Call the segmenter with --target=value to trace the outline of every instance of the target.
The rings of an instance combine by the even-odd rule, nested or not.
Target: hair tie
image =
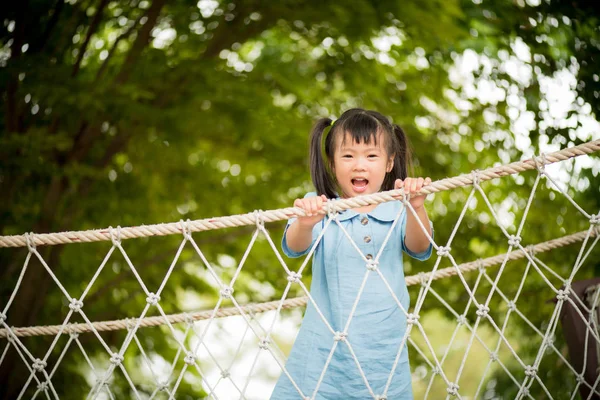
[[[333,126],[335,122],[335,121],[333,118],[330,123],[330,126]]]

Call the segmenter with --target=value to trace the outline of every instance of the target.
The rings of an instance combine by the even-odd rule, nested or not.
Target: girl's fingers
[[[302,204],[302,208],[303,208],[306,214],[306,216],[310,216],[310,204],[307,200],[303,200]]]
[[[323,205],[323,201],[321,197],[319,196],[320,197],[315,197],[316,201],[315,200],[315,205],[314,214],[318,214],[320,210],[321,210]]]
[[[420,191],[423,187],[429,185],[432,181],[430,177],[422,178],[423,177],[413,178],[408,177],[403,181],[399,180],[401,179],[396,180],[395,185],[395,189],[398,189],[403,186],[408,194],[413,194]]]
[[[424,179],[420,177],[417,180],[416,188],[415,192],[416,192],[420,191],[424,184]]]
[[[317,210],[318,206],[317,204],[318,198],[311,198],[312,200],[310,206],[310,210],[311,216],[315,214]]]
[[[320,196],[322,201],[321,205],[321,209],[324,209],[325,207],[326,202],[327,204],[327,199],[325,195],[322,195]]]
[[[306,216],[310,216],[312,215],[312,211],[311,200],[307,198],[308,199],[297,199],[294,204],[296,206],[303,209],[305,212]]]

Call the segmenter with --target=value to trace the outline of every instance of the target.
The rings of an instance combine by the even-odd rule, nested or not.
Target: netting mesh
[[[135,398],[176,398],[181,385],[190,386],[198,395],[218,399],[248,399],[268,397],[275,377],[285,373],[296,389],[299,399],[316,399],[331,358],[338,346],[346,346],[373,399],[385,399],[400,355],[405,346],[409,347],[415,397],[492,398],[499,384],[505,396],[517,398],[558,398],[547,378],[558,378],[571,399],[582,393],[600,396],[600,377],[584,375],[589,363],[598,363],[598,306],[600,291],[591,286],[582,298],[572,287],[600,240],[599,217],[579,206],[545,169],[543,159],[534,159],[537,175],[521,214],[511,229],[493,206],[482,184],[481,173],[475,171],[470,176],[472,187],[455,224],[444,243],[437,243],[429,236],[436,255],[426,271],[406,278],[414,307],[405,310],[380,270],[379,260],[400,214],[396,218],[379,252],[373,256],[364,254],[339,222],[335,202],[329,202],[324,229],[306,257],[294,268],[283,257],[265,225],[265,213],[258,211],[248,216],[255,227],[245,252],[232,270],[226,273],[209,261],[193,236],[191,222],[180,221],[182,239],[160,283],[151,288],[129,256],[121,228],[107,230],[112,243],[95,273],[79,292],[67,289],[37,249],[35,235],[24,235],[28,251],[11,297],[1,300],[0,366],[12,351],[30,372],[18,398],[59,398],[58,385],[69,384],[52,380],[67,353],[76,352],[79,356],[79,367],[90,387],[71,388],[87,398],[118,398],[124,395]],[[407,318],[407,327],[385,387],[373,388],[353,350],[351,323],[365,288],[374,279],[381,279],[394,301]],[[365,265],[364,277],[353,308],[343,330],[335,331],[309,292],[305,276],[314,251],[333,223],[340,228]],[[307,303],[314,306],[333,338],[333,345],[315,389],[310,392],[299,386],[284,365],[297,326],[282,317],[283,310]],[[10,326],[11,308],[33,257],[37,259],[52,278],[69,310],[57,326],[27,328]],[[144,309],[124,320],[92,322],[86,313],[86,298],[102,273],[114,258],[121,258],[133,275],[146,300]],[[543,180],[571,205],[569,218],[578,218],[590,226],[586,230],[542,243],[528,243],[522,238],[527,231],[527,217]],[[211,310],[197,313],[167,314],[163,305],[175,301],[164,296],[177,296],[174,291],[166,289],[184,250],[191,251],[206,280],[220,295]],[[251,257],[257,243],[271,250],[269,268],[278,268],[286,279],[281,298],[269,303],[251,304],[245,296],[242,301],[236,297],[236,285],[247,264],[259,262]],[[506,252],[489,258],[456,260],[452,249],[469,231],[462,223],[477,203],[491,215],[490,228],[499,230],[506,246]],[[566,307],[570,308],[585,332],[583,365],[566,354],[559,324]],[[579,247],[576,256],[566,268],[553,263],[552,252],[563,251],[564,246]],[[26,344],[37,335],[51,335],[52,341],[44,353],[32,354]],[[157,354],[147,333],[152,330],[158,330],[167,338],[169,354]],[[526,314],[518,306],[541,301],[538,314]],[[300,313],[297,309],[284,312],[298,319]],[[415,214],[408,201],[402,200],[407,212]],[[118,336],[107,339],[106,334],[119,330]],[[541,373],[540,369],[549,369],[557,373]],[[306,297],[292,298],[297,292]]]

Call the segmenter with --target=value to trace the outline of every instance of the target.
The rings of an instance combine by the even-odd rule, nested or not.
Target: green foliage
[[[0,235],[142,225],[286,207],[310,188],[307,160],[307,137],[313,120],[356,106],[376,109],[406,128],[415,154],[415,174],[440,179],[539,154],[541,149],[571,146],[599,136],[583,128],[598,113],[600,85],[596,68],[600,41],[596,6],[562,1],[542,1],[538,7],[515,2],[350,0],[343,3],[308,0],[192,2],[180,0],[39,2],[11,2],[2,6],[0,87],[3,105],[0,126]],[[122,255],[115,251],[84,300],[84,310],[91,320],[138,317],[146,305],[146,294]],[[15,302],[9,310],[7,323],[17,326],[56,324],[69,313],[68,302],[40,263],[33,259]],[[220,296],[199,255],[187,244],[161,295],[161,306],[168,313],[213,308]],[[556,189],[542,180],[523,231],[523,243],[532,244],[582,230],[590,225]],[[458,263],[506,252],[506,240],[479,193],[452,241],[452,254]],[[79,298],[110,248],[106,242],[39,249],[70,295]],[[287,281],[267,241],[259,238],[234,288],[238,302],[257,302],[281,297]],[[171,236],[123,241],[123,246],[150,293],[157,291],[183,238]],[[225,279],[234,273],[224,254],[239,262],[252,234],[252,228],[207,231],[193,235],[204,255]],[[533,172],[481,185],[494,206],[508,216],[507,231],[515,234],[535,177]],[[584,165],[569,161],[551,172],[571,177],[561,183],[584,209],[595,214],[600,208],[598,162]],[[468,196],[470,188],[432,195],[428,209],[436,228],[436,243],[446,243]],[[68,384],[86,388],[94,382],[80,353],[72,347],[52,380],[62,399],[81,398]],[[534,270],[518,305],[540,330],[553,309],[547,302],[555,295]],[[552,114],[545,77],[559,76],[566,69],[574,74],[573,103],[564,113]],[[25,250],[0,250],[0,308],[11,295],[25,257]],[[178,348],[165,328],[149,328],[140,333],[147,351],[169,360]],[[532,363],[540,343],[526,323],[513,316],[508,328],[528,364]],[[432,285],[461,313],[467,305],[468,293],[456,277]],[[540,258],[562,277],[568,277],[577,253],[576,245]],[[509,262],[499,283],[504,293],[514,295],[527,263]],[[553,394],[573,389],[555,377],[554,358],[544,357],[539,375]],[[488,375],[488,392],[511,399],[515,387],[498,368]],[[126,369],[151,394],[148,371],[132,373],[142,361],[134,345]],[[177,392],[181,398],[197,398],[199,374],[188,371]],[[94,361],[107,366],[108,353],[92,335],[81,336]],[[452,321],[456,318],[431,297],[423,305],[432,318]],[[500,325],[506,316],[506,303],[497,295],[491,298],[491,317]],[[13,372],[8,360],[0,368],[0,387],[24,370],[18,359]],[[50,345],[50,338],[29,338],[25,344],[39,358]],[[112,385],[118,398],[131,396],[123,374],[116,374]],[[102,334],[114,352],[123,344],[125,332]],[[435,259],[420,265],[407,261],[407,275],[432,269]],[[267,225],[274,242],[279,243],[284,222]],[[574,279],[586,279],[596,274],[589,261]],[[522,380],[522,366],[512,363],[505,347],[500,352]],[[475,297],[483,303],[491,285],[484,281]],[[531,126],[524,130],[517,117],[531,115]],[[530,74],[529,80],[507,66],[510,62]],[[67,339],[63,338],[49,364],[53,365]],[[495,341],[494,330],[486,325],[485,334]],[[466,317],[473,323],[476,317],[473,307]],[[472,288],[476,272],[466,277]],[[564,343],[557,339],[556,347],[564,353]],[[0,395],[12,397],[12,386]],[[174,375],[184,367],[180,359]],[[453,367],[461,359],[452,355]],[[464,72],[456,79],[459,64]]]

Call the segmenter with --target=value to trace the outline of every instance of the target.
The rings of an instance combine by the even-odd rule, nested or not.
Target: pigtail
[[[393,133],[395,137],[396,145],[394,151],[394,165],[391,172],[386,175],[383,185],[382,184],[384,190],[390,190],[394,189],[394,184],[396,179],[406,179],[412,172],[412,150],[406,134],[401,127],[396,124],[392,124]]]
[[[322,143],[323,132],[332,125],[332,120],[328,118],[322,118],[316,122],[311,132],[310,139],[309,153],[311,177],[318,195],[324,194],[328,198],[336,198],[334,181],[329,171],[329,167],[326,162],[323,156]]]

